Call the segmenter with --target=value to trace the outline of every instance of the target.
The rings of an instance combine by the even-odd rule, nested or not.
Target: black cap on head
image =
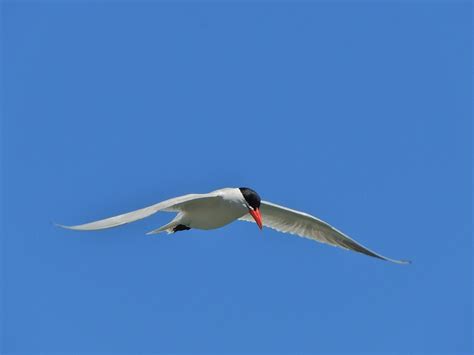
[[[244,187],[240,187],[242,188],[239,188],[246,201],[249,205],[251,207],[255,210],[255,209],[259,208],[261,203],[261,199],[257,192],[249,188]]]

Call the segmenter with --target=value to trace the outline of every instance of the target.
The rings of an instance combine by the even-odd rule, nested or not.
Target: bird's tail
[[[176,225],[177,224],[171,223],[169,223],[165,225],[159,228],[158,228],[146,233],[146,235],[150,235],[157,234],[163,232],[168,232],[166,233],[171,234],[174,232],[173,230]]]
[[[150,235],[157,234],[162,232],[166,232],[169,234],[175,233],[174,232],[174,228],[180,224],[181,216],[179,213],[171,222],[151,231],[146,233],[146,235]]]

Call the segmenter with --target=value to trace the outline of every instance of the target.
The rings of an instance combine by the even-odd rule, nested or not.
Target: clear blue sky
[[[59,2],[27,3],[5,2],[2,11],[3,68],[2,115],[2,347],[7,353],[137,353],[310,352],[470,353],[472,349],[471,144],[472,10],[469,2],[378,3],[373,2],[229,3],[108,2],[67,4]],[[51,222],[76,224],[139,208],[180,194],[208,191],[227,186],[250,186],[265,199],[312,213],[387,256],[414,260],[412,265],[400,266],[284,234],[241,222],[213,231],[194,231],[151,237],[143,234],[167,222],[173,215],[164,213],[121,228],[84,234],[55,228]]]

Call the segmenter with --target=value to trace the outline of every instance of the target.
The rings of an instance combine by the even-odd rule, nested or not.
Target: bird
[[[69,226],[58,224],[59,227],[73,230],[88,231],[100,230],[115,227],[146,218],[160,211],[177,213],[174,219],[162,226],[147,233],[149,235],[165,232],[169,234],[192,229],[207,230],[217,229],[237,220],[256,223],[261,231],[264,226],[281,232],[295,235],[367,255],[372,257],[399,264],[409,264],[409,260],[397,260],[386,257],[367,248],[334,227],[320,219],[307,213],[262,200],[257,192],[247,186],[238,188],[224,188],[202,194],[189,194],[169,199],[144,208],[104,219],[78,225]]]

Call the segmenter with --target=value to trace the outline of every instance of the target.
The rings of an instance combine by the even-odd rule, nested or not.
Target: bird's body
[[[178,215],[167,225],[148,233],[149,234],[154,234],[162,231],[166,231],[170,233],[175,232],[174,227],[177,225],[182,225],[192,229],[210,230],[222,227],[240,218],[248,213],[248,209],[245,205],[245,201],[239,189],[231,188],[219,189],[208,194],[204,194],[202,198],[192,199],[181,204],[174,206],[168,211],[175,212],[179,209]]]
[[[239,189],[228,188],[214,191],[219,197],[217,198],[196,201],[195,203],[191,202],[183,206],[182,211],[181,223],[193,229],[197,229],[208,230],[222,227],[242,217],[249,212],[244,204],[244,200]]]
[[[296,235],[358,252],[381,259],[398,263],[407,263],[407,262],[387,258],[363,246],[323,221],[311,215],[261,200],[259,195],[255,191],[248,188],[224,188],[205,194],[190,194],[174,198],[131,212],[86,224],[74,226],[61,226],[68,229],[81,230],[96,230],[114,227],[145,218],[159,211],[172,212],[177,212],[176,217],[167,224],[148,233],[153,234],[163,232],[174,233],[178,231],[193,229],[209,230],[222,227],[236,220],[242,220],[257,223],[260,229],[264,226],[283,232]]]

